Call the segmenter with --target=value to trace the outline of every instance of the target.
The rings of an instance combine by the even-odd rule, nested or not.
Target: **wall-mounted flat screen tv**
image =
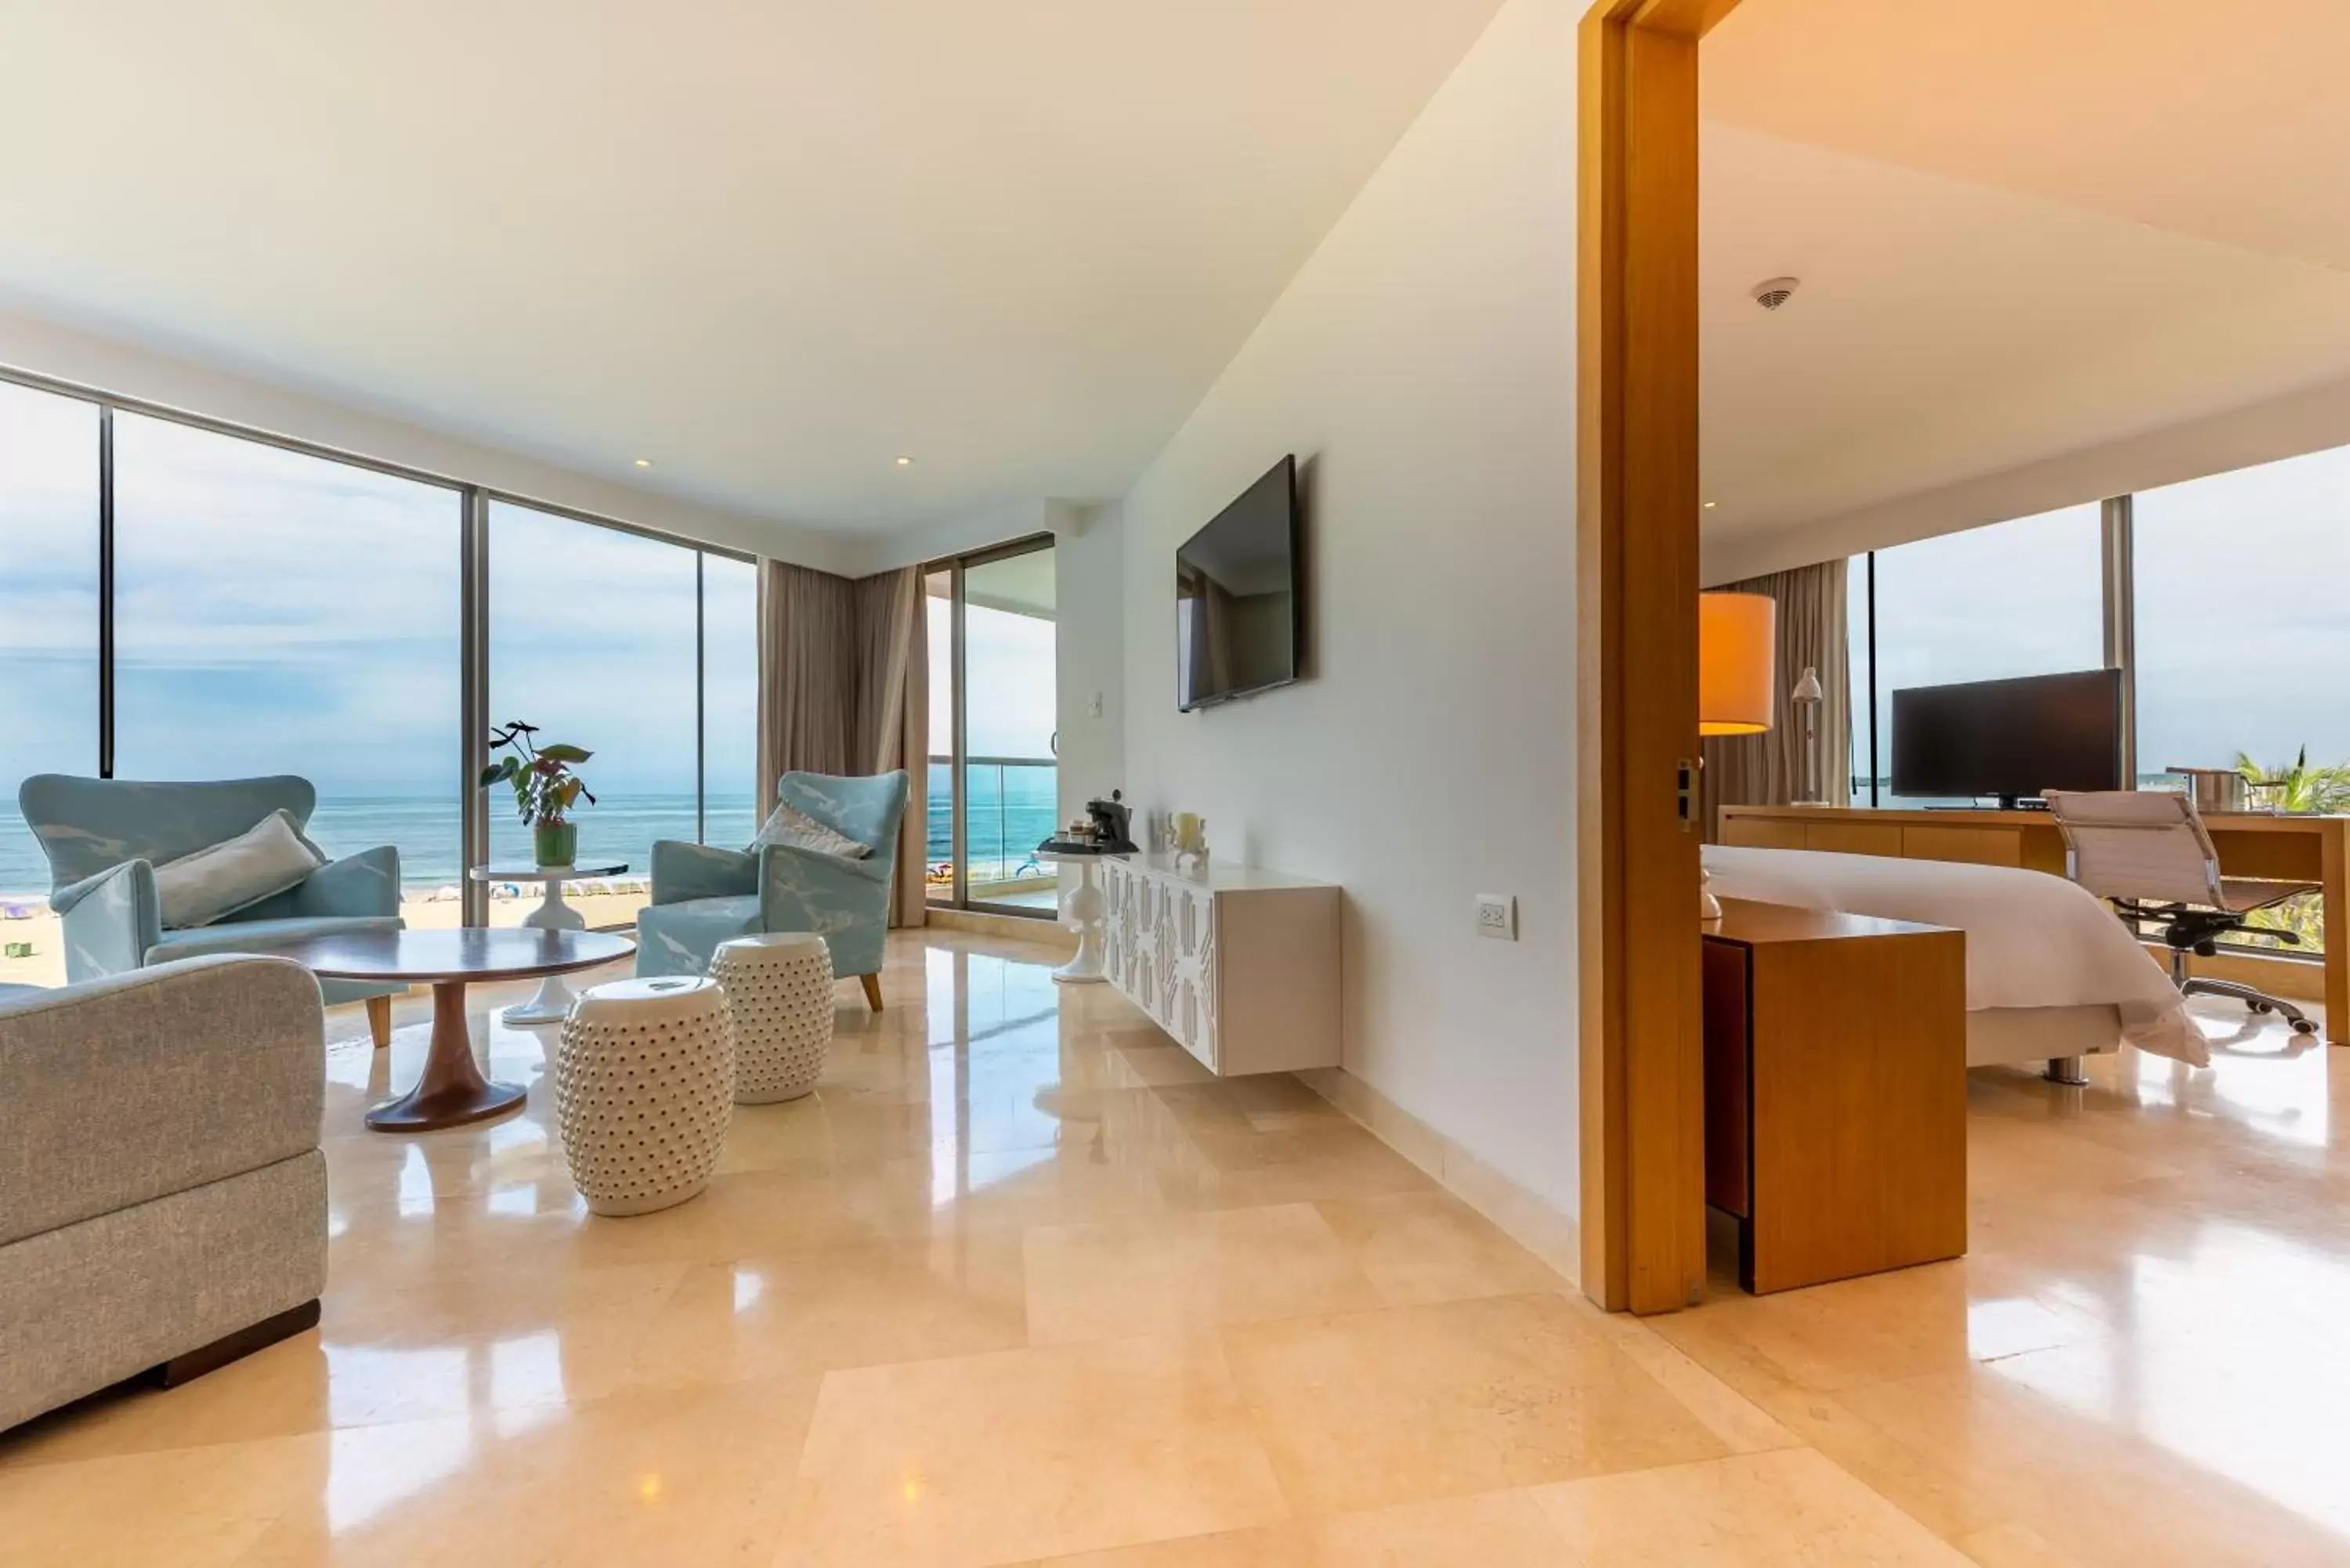
[[[1897,796],[1996,798],[2004,805],[2034,799],[2043,790],[2106,791],[2126,788],[2121,774],[2121,671],[2102,670],[1900,690],[1892,693],[1892,793]]]
[[[1302,641],[1302,594],[1295,457],[1284,458],[1178,549],[1176,558],[1178,707],[1188,711],[1297,680]]]

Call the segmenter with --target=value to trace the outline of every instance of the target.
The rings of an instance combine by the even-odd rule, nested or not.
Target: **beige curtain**
[[[1793,802],[1804,790],[1804,753],[1802,711],[1789,698],[1806,667],[1815,670],[1824,692],[1817,711],[1818,797],[1835,805],[1850,804],[1850,719],[1846,561],[1841,559],[1720,586],[1724,590],[1765,594],[1776,601],[1777,718],[1773,729],[1760,735],[1704,740],[1701,801],[1706,842],[1718,842],[1718,808],[1724,804],[1782,805]]]
[[[757,743],[761,819],[773,810],[776,783],[784,773],[800,770],[844,776],[852,773],[858,649],[855,587],[848,579],[795,565],[763,560],[759,578],[760,668]]]
[[[903,768],[909,774],[912,793],[901,828],[891,912],[891,926],[923,925],[926,910],[928,720],[929,716],[927,619],[921,571],[910,567],[858,580],[853,585],[857,629],[857,682],[852,756],[858,772],[882,773]]]
[[[927,753],[929,708],[926,624],[920,570],[909,568],[856,581],[780,561],[762,561],[759,579],[760,661],[757,742],[761,818],[774,809],[775,784],[788,771],[860,776],[905,768],[913,788],[901,832],[890,924],[920,925],[925,910]]]

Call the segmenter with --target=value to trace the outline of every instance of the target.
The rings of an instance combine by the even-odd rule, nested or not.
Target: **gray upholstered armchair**
[[[173,1383],[315,1324],[328,1265],[328,1182],[319,1140],[326,1069],[320,996],[315,981],[297,965],[276,959],[213,957],[161,964],[56,990],[0,986],[0,1429],[143,1373]]]
[[[909,796],[909,776],[902,771],[870,777],[841,777],[805,773],[784,774],[777,798],[868,849],[866,858],[844,858],[784,845],[765,845],[743,851],[669,841],[653,845],[650,904],[639,914],[639,976],[705,972],[720,941],[762,932],[810,931],[827,938],[836,978],[859,977],[870,1007],[880,1010],[878,974],[883,963],[899,830]]]
[[[26,779],[18,791],[21,813],[49,860],[53,879],[52,908],[61,915],[68,981],[89,980],[174,959],[244,950],[307,937],[400,926],[398,849],[382,846],[333,861],[294,888],[202,927],[172,930],[162,927],[152,867],[244,833],[274,810],[284,809],[305,826],[316,806],[316,791],[308,780],[288,775],[207,783],[158,783],[40,774]],[[390,996],[400,988],[328,981],[321,986],[327,1003],[366,1000],[378,1046],[389,1042]]]

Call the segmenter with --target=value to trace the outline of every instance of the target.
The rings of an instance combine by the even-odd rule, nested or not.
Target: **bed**
[[[2046,1062],[2052,1077],[2078,1082],[2077,1057],[2116,1050],[2121,1044],[2199,1066],[2210,1063],[2203,1038],[2167,976],[2099,899],[2060,877],[2017,868],[1809,851],[1707,846],[1702,854],[1716,895],[1950,927],[1966,932],[1968,1065]]]

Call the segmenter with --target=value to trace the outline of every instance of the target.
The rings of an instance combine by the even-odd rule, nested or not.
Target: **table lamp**
[[[1824,806],[1829,804],[1821,794],[1818,725],[1825,693],[1814,666],[1807,666],[1790,696],[1802,716],[1804,763],[1803,794],[1792,804],[1804,806]]]
[[[1700,736],[1752,735],[1767,732],[1773,723],[1775,685],[1775,601],[1767,595],[1732,592],[1700,593],[1699,606],[1699,728]],[[1710,873],[1700,869],[1701,919],[1719,919],[1723,910],[1710,890]]]

